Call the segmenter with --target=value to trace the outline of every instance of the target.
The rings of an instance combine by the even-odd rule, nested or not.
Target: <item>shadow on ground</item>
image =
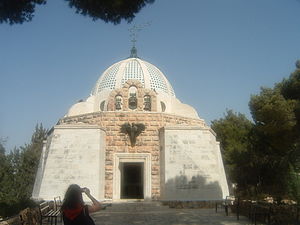
[[[163,206],[158,202],[133,202],[129,203],[115,203],[110,207],[105,210],[95,213],[91,216],[94,218],[96,225],[160,225],[183,225],[187,224],[192,225],[247,225],[251,223],[245,218],[241,216],[240,221],[236,221],[236,217],[233,213],[226,217],[225,212],[221,212],[215,213],[214,209],[171,209],[167,206]]]

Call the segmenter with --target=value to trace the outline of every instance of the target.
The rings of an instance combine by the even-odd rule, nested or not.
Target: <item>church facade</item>
[[[79,102],[72,106],[67,113],[50,132],[44,144],[35,183],[32,198],[37,199],[52,200],[54,196],[63,196],[66,189],[70,184],[75,183],[89,188],[96,198],[102,200],[107,199],[115,201],[126,199],[164,200],[219,200],[225,198],[229,193],[219,145],[212,129],[206,125],[204,120],[200,119],[195,109],[189,105],[181,103],[176,97],[173,88],[163,73],[155,66],[137,57],[134,46],[130,57],[114,64],[104,71],[96,83],[89,97],[84,101]]]

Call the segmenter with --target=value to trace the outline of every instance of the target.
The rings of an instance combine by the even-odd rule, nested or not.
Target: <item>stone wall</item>
[[[160,154],[159,133],[159,129],[166,126],[195,126],[203,128],[207,128],[203,120],[187,118],[165,113],[143,112],[99,112],[95,113],[63,118],[58,122],[61,124],[86,124],[97,125],[104,129],[106,133],[105,166],[105,198],[112,199],[113,195],[113,173],[114,153],[151,153],[151,169],[152,167],[151,176],[152,199],[158,199],[160,196]],[[128,136],[120,132],[121,124],[128,123],[143,123],[146,127],[145,131],[137,138],[136,145],[133,147],[130,146],[130,142]]]
[[[166,200],[196,201],[219,200],[225,199],[225,197],[229,195],[227,183],[219,145],[215,137],[209,129],[189,126],[183,126],[165,127],[161,130],[160,141],[161,139],[161,168],[162,172],[161,179],[161,199]]]
[[[129,109],[128,107],[129,89],[132,85],[133,86],[137,88],[137,107],[136,111],[144,111],[144,96],[148,95],[149,96],[151,97],[151,110],[148,111],[156,112],[157,110],[157,99],[155,91],[148,89],[143,88],[143,87],[142,83],[136,80],[128,80],[124,85],[122,88],[116,89],[111,92],[108,100],[107,109],[109,111],[117,111],[116,107],[115,106],[115,97],[117,96],[121,96],[123,101],[122,104],[122,109],[119,111],[128,111]]]
[[[80,124],[64,124],[55,126],[52,134],[51,143],[48,147],[43,148],[43,152],[40,161],[46,163],[40,163],[39,166],[32,197],[36,199],[52,200],[55,196],[63,196],[69,185],[75,183],[81,186],[85,186],[89,187],[94,196],[98,199],[104,199],[104,185],[105,169],[104,165],[105,151],[105,133],[98,125]]]

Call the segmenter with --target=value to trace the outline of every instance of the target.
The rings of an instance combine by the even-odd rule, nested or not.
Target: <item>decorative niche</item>
[[[116,95],[115,98],[115,110],[120,111],[118,110],[122,110],[123,103],[123,99],[121,95]]]
[[[105,101],[102,101],[100,104],[100,110],[103,111],[104,111],[105,105]]]
[[[149,95],[145,95],[144,98],[144,110],[147,111],[151,111],[151,96]]]
[[[128,108],[132,110],[138,109],[137,108],[138,104],[137,97],[137,88],[135,86],[131,86],[129,89],[128,94],[129,92],[128,101]]]
[[[162,112],[165,112],[166,108],[166,107],[165,103],[161,101],[161,108]]]

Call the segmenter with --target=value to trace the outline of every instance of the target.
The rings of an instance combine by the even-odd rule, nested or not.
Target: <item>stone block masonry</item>
[[[170,114],[153,112],[99,112],[63,118],[59,122],[60,125],[68,124],[70,125],[79,124],[96,125],[104,129],[106,134],[105,141],[105,198],[109,199],[113,199],[113,177],[114,157],[114,153],[151,153],[151,199],[159,199],[160,195],[160,148],[159,129],[168,126],[189,126],[209,129],[201,119],[193,119]],[[120,133],[121,124],[128,123],[143,123],[146,127],[145,131],[140,134],[137,138],[136,145],[131,148],[129,138],[126,134]]]

